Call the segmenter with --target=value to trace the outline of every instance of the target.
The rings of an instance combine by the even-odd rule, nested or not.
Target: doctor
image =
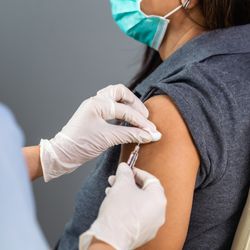
[[[49,140],[42,140],[38,146],[24,148],[22,155],[21,148],[23,141],[22,134],[9,111],[0,105],[0,115],[1,119],[0,128],[0,169],[2,180],[0,184],[1,211],[0,216],[0,243],[2,249],[49,249],[42,234],[36,218],[30,184],[28,181],[27,166],[29,174],[29,178],[33,180],[41,176],[47,181],[73,171],[81,165],[97,156],[114,145],[134,142],[141,143],[146,143],[159,140],[161,136],[154,124],[147,120],[148,111],[138,98],[124,86],[122,84],[110,86],[98,92],[96,96],[88,99],[82,103],[76,112],[67,124],[55,137]],[[121,163],[118,167],[116,175],[109,178],[110,188],[106,189],[106,197],[103,202],[96,220],[88,231],[81,235],[79,248],[95,250],[114,249],[133,249],[145,243],[153,238],[165,220],[166,200],[163,189],[158,179],[148,173],[135,168],[134,173],[127,164]],[[128,127],[113,125],[106,121],[114,119],[123,120],[135,126]],[[143,212],[139,210],[143,203]],[[24,162],[23,155],[27,164],[26,168]]]

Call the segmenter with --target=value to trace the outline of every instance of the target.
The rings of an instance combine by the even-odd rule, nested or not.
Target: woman
[[[158,177],[163,184],[168,198],[167,221],[155,239],[140,249],[190,249],[194,250],[207,249],[230,249],[234,235],[249,189],[250,170],[249,166],[250,144],[249,138],[250,116],[250,0],[200,0],[182,1],[180,6],[179,0],[145,0],[141,1],[113,0],[111,5],[114,18],[121,29],[128,35],[153,48],[147,50],[142,69],[131,86],[146,104],[151,113],[150,118],[156,124],[163,136],[160,142],[143,146],[137,164]],[[66,228],[59,245],[59,249],[69,249],[66,244],[77,242],[77,235],[86,230],[95,218],[98,207],[104,196],[105,180],[110,173],[114,172],[120,155],[120,147],[116,147],[105,155],[102,163],[93,174],[84,188],[78,194],[74,216]],[[132,147],[122,148],[122,160],[126,159]],[[91,211],[83,204],[91,200]],[[166,17],[170,22],[158,17]],[[113,160],[113,169],[109,163]]]

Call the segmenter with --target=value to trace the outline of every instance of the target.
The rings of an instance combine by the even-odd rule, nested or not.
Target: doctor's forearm
[[[43,175],[43,173],[40,158],[40,146],[38,145],[36,146],[27,147],[23,148],[23,152],[27,165],[30,178],[32,181]]]

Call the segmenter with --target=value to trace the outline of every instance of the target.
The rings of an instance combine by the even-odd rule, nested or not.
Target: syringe
[[[138,154],[140,149],[140,144],[138,144],[132,152],[129,157],[129,160],[128,158],[127,164],[133,169],[138,158]]]

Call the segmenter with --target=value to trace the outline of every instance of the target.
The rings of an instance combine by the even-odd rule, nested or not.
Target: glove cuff
[[[79,250],[88,250],[91,243],[94,237],[93,233],[89,230],[90,231],[87,231],[81,235],[80,234],[79,243]]]
[[[114,243],[111,238],[107,237],[106,235],[102,235],[97,232],[94,232],[90,229],[81,235],[79,241],[79,250],[88,250],[90,246],[93,239],[94,238],[98,240],[102,241],[108,244],[114,248],[114,249],[119,250],[131,250],[128,248],[121,248]]]
[[[43,177],[45,182],[48,182],[53,179],[63,175],[67,173],[71,173],[78,167],[74,166],[66,166],[65,168],[65,165],[60,159],[56,153],[52,145],[50,140],[47,140],[41,139],[40,144],[40,156],[41,164],[43,172]]]
[[[113,218],[110,218],[110,224],[108,218],[104,219],[106,220],[100,220],[102,219],[98,218],[97,219],[92,225],[90,229],[80,236],[79,249],[82,250],[87,250],[92,241],[93,237],[110,245],[116,249],[117,250],[130,250],[134,249],[133,239],[127,235],[126,236],[127,231],[122,228],[119,229],[120,225],[115,224],[114,221],[115,222]]]
[[[129,250],[127,249],[122,249],[118,247],[113,244],[108,240],[104,237],[98,235],[90,230],[88,230],[88,231],[84,233],[80,236],[79,245],[79,250],[88,250],[90,246],[93,239],[94,238],[98,240],[102,241],[108,244],[117,250]]]

